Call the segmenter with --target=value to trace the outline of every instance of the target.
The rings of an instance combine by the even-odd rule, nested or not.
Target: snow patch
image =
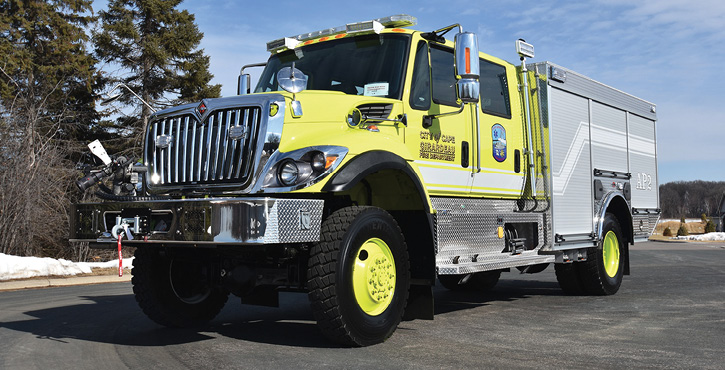
[[[680,236],[670,238],[676,240],[682,240],[705,241],[725,241],[725,232],[712,232],[704,234],[700,235],[696,235]]]
[[[79,274],[84,274],[91,273],[93,268],[105,268],[118,266],[118,259],[106,262],[74,262],[63,259],[59,259],[32,257],[24,257],[8,255],[0,253],[0,281],[35,277],[52,276],[73,276]],[[123,263],[124,269],[132,266],[133,257],[123,259]]]

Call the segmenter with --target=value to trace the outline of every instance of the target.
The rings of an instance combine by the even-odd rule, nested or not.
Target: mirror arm
[[[422,124],[424,128],[428,128],[432,126],[432,123],[433,119],[436,119],[440,117],[444,117],[447,116],[460,114],[464,109],[466,104],[462,103],[461,103],[458,111],[456,111],[444,113],[432,115],[424,115],[423,118],[423,122]]]

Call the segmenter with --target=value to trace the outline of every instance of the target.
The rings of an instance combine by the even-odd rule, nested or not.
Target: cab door
[[[473,128],[471,110],[466,108],[462,113],[455,114],[460,110],[456,97],[453,48],[431,42],[420,40],[415,49],[413,70],[408,101],[406,105],[406,113],[408,117],[408,128],[406,132],[406,143],[423,177],[424,184],[431,196],[461,196],[469,194],[472,182],[471,141]],[[423,121],[428,121],[430,125],[426,125]]]
[[[471,189],[472,195],[495,198],[518,198],[522,195],[525,178],[525,170],[523,166],[524,130],[521,120],[511,118],[520,116],[518,111],[512,116],[512,107],[511,96],[516,96],[509,86],[509,76],[514,77],[515,69],[511,66],[507,67],[502,64],[480,58],[480,103],[478,108],[479,120],[477,137],[482,141],[477,145],[476,162],[480,157],[480,170],[478,163],[475,168]],[[516,83],[515,77],[511,82]],[[513,105],[518,108],[518,103]]]

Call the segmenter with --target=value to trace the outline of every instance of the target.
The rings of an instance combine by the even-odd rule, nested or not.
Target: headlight
[[[278,170],[278,179],[281,184],[285,186],[290,186],[295,185],[299,176],[299,170],[297,166],[294,161],[290,160],[285,160],[279,165]]]
[[[311,157],[311,166],[313,170],[313,171],[320,172],[324,171],[326,168],[326,163],[327,161],[324,153],[320,152],[315,152]]]
[[[286,153],[280,152],[274,153],[267,165],[267,170],[262,187],[268,192],[287,191],[299,189],[310,186],[320,181],[335,170],[347,153],[347,148],[336,146],[315,146],[301,149]]]

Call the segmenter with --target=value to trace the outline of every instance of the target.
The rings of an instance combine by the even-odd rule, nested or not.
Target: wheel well
[[[632,217],[629,211],[629,207],[625,200],[621,197],[614,197],[607,206],[606,211],[607,212],[612,214],[616,217],[625,237],[626,237],[629,244],[633,244],[634,241],[633,236]]]
[[[334,193],[331,203],[335,207],[341,207],[350,205],[375,206],[385,210],[393,216],[403,232],[408,247],[412,281],[428,280],[432,283],[435,278],[433,239],[433,223],[432,216],[426,211],[427,205],[423,203],[422,197],[414,181],[405,173],[399,170],[386,169],[368,175],[362,179],[348,190]]]
[[[629,245],[634,243],[634,239],[632,219],[628,204],[621,196],[614,196],[606,207],[606,212],[612,214],[616,217],[622,231],[627,241],[624,245],[623,251],[624,255],[624,275],[630,275],[629,249]]]
[[[336,209],[352,205],[363,205],[379,207],[392,215],[401,229],[408,248],[410,272],[410,291],[404,319],[433,319],[433,305],[432,286],[435,280],[435,256],[433,230],[433,216],[430,212],[429,204],[422,184],[413,170],[404,159],[389,152],[374,151],[360,155],[340,169],[336,175],[323,188],[329,195],[327,211],[332,212]]]

